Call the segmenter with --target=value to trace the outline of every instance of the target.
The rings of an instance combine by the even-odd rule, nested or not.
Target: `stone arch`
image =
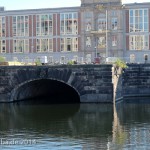
[[[77,88],[76,88],[70,84],[65,82],[61,80],[50,78],[37,78],[35,79],[31,79],[23,82],[15,86],[11,91],[10,98],[10,102],[22,100],[29,99],[31,99],[35,97],[42,96],[42,94],[47,94],[47,96],[55,96],[50,94],[64,94],[61,91],[61,87],[63,91],[67,93],[66,96],[67,98],[67,95],[71,97],[71,91],[74,97],[71,98],[70,103],[76,102],[80,102],[80,94]],[[75,101],[76,98],[78,98],[79,99]],[[57,89],[55,88],[58,88],[58,91],[56,91]],[[41,87],[41,92],[40,90]],[[67,91],[68,89],[68,93]]]

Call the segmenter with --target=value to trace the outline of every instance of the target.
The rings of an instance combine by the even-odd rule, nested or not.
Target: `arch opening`
[[[39,79],[41,80],[36,80],[28,82],[22,85],[18,88],[15,91],[13,95],[13,101],[31,102],[38,103],[80,103],[80,98],[78,92],[72,87],[60,81],[48,79]]]

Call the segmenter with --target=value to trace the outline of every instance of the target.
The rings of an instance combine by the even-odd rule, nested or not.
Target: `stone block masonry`
[[[123,75],[122,81],[123,87],[123,95],[124,99],[137,98],[150,97],[150,64],[131,64],[127,66],[129,66],[125,71]]]
[[[29,83],[31,85],[33,81],[38,80],[42,80],[42,79],[58,81],[68,85],[76,91],[80,98],[80,102],[83,103],[93,103],[91,102],[98,103],[102,102],[109,103],[113,103],[113,93],[112,72],[112,65],[69,65],[71,66],[66,65],[62,65],[60,66],[1,66],[0,69],[0,102],[10,102],[17,101],[28,98],[32,92],[28,91],[30,90],[19,93],[19,89],[24,86],[27,88]]]

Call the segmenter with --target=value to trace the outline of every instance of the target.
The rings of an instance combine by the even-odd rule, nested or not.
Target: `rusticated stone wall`
[[[28,83],[33,84],[31,83],[36,80],[48,79],[61,82],[68,85],[76,91],[80,98],[80,102],[107,102],[112,103],[113,101],[113,93],[112,72],[112,65],[74,65],[66,66],[68,65],[64,65],[60,66],[1,66],[0,69],[0,102],[8,102],[19,101],[21,96],[23,98],[24,94],[19,93],[17,90],[25,85],[28,86]],[[28,90],[29,94],[31,93]],[[27,92],[26,95],[27,97]]]
[[[150,64],[130,64],[126,70],[125,68],[125,71],[122,76],[123,93],[124,100],[125,99],[129,99],[133,98],[137,99],[141,98],[148,97],[150,96]]]

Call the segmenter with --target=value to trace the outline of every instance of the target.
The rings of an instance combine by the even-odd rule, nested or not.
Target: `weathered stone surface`
[[[22,93],[21,92],[20,94],[18,89],[22,89],[22,92],[24,87],[26,87],[26,90],[30,82],[30,86],[31,85],[33,81],[45,79],[50,80],[58,81],[68,85],[75,90],[78,94],[81,102],[113,102],[113,93],[112,72],[112,65],[74,65],[70,66],[64,65],[60,65],[62,66],[5,66],[1,66],[0,69],[0,102],[13,102],[14,100],[18,100],[26,98],[30,98],[31,94],[28,89]],[[38,86],[36,90],[40,92],[40,87],[39,88]],[[35,89],[31,89],[33,90],[32,92],[36,93]],[[37,95],[38,97],[38,92]]]
[[[116,79],[115,80],[117,81],[116,90],[116,100],[121,98],[126,99],[139,98],[150,97],[150,64],[129,64],[127,69],[125,69],[123,74]]]

